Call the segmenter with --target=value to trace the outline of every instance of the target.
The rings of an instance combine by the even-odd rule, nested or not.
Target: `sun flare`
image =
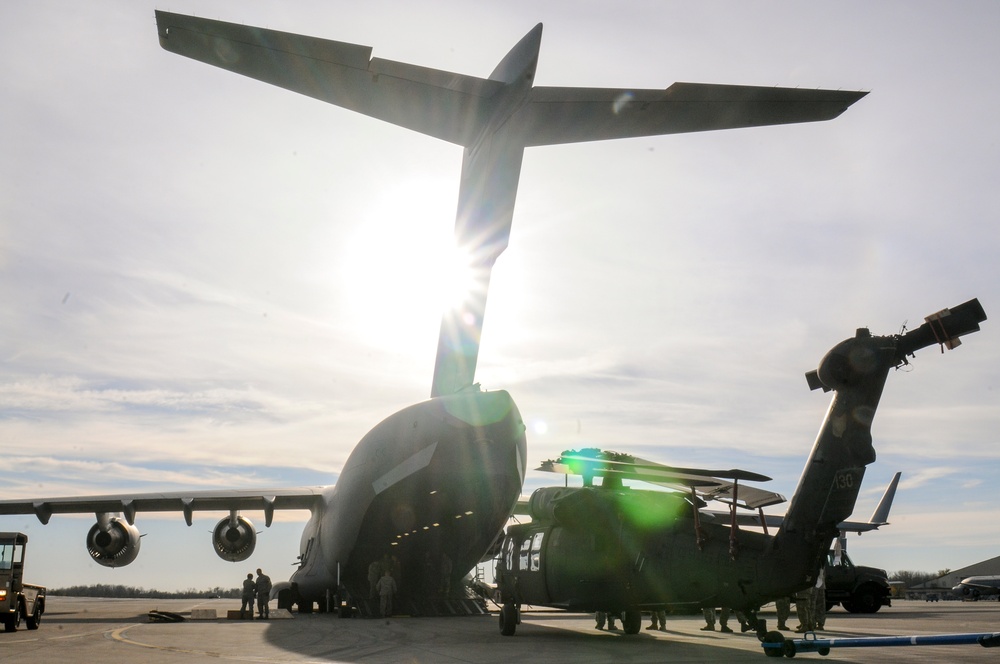
[[[454,188],[434,179],[414,179],[389,189],[370,209],[345,247],[341,275],[347,285],[350,314],[367,343],[398,348],[414,330],[432,331],[436,335],[441,316],[449,308],[461,306],[474,290],[475,276],[468,254],[454,245]]]

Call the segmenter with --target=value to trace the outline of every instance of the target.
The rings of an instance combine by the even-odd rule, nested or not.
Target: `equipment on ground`
[[[768,632],[762,643],[765,655],[771,657],[784,657],[793,658],[797,653],[816,652],[823,656],[827,656],[832,648],[888,647],[893,646],[930,646],[976,644],[989,648],[1000,646],[1000,633],[969,633],[930,635],[875,637],[837,638],[829,639],[819,638],[813,633],[808,633],[802,639],[786,639],[779,631]]]
[[[25,534],[18,532],[0,532],[0,617],[7,632],[16,631],[23,621],[30,631],[38,628],[45,609],[45,587],[23,583],[23,573],[25,549],[28,538]]]

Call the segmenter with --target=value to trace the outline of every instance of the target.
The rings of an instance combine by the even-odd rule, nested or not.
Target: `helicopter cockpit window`
[[[507,570],[514,570],[514,553],[516,549],[515,539],[511,538],[507,538],[504,548],[504,568]]]
[[[540,571],[540,555],[544,536],[544,532],[539,532],[534,535],[532,541],[530,567],[530,571]]]
[[[521,544],[518,569],[522,571],[528,571],[529,557],[532,539],[529,535]]]

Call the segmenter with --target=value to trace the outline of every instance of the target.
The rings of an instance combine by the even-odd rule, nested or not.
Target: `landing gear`
[[[502,605],[499,617],[499,627],[501,635],[507,636],[511,636],[515,634],[516,628],[518,621],[518,612],[517,608],[513,602],[507,602]]]
[[[767,633],[766,620],[758,617],[756,611],[745,611],[746,626],[743,631],[753,630],[756,634],[759,640],[763,641]]]
[[[641,612],[637,609],[630,609],[632,610],[627,610],[622,613],[622,619],[623,629],[625,633],[631,635],[636,634],[640,631],[642,618]]]

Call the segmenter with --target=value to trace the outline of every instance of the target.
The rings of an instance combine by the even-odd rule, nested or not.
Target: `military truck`
[[[45,601],[45,587],[23,583],[23,571],[25,547],[28,539],[25,534],[16,532],[0,532],[0,614],[5,630],[9,632],[17,630],[23,620],[28,629],[37,629],[44,611]]]
[[[832,549],[828,556],[828,563],[825,569],[826,606],[828,610],[840,603],[850,613],[876,613],[883,606],[891,606],[889,581],[885,570],[870,567],[854,565],[845,551],[841,552],[838,562]]]

